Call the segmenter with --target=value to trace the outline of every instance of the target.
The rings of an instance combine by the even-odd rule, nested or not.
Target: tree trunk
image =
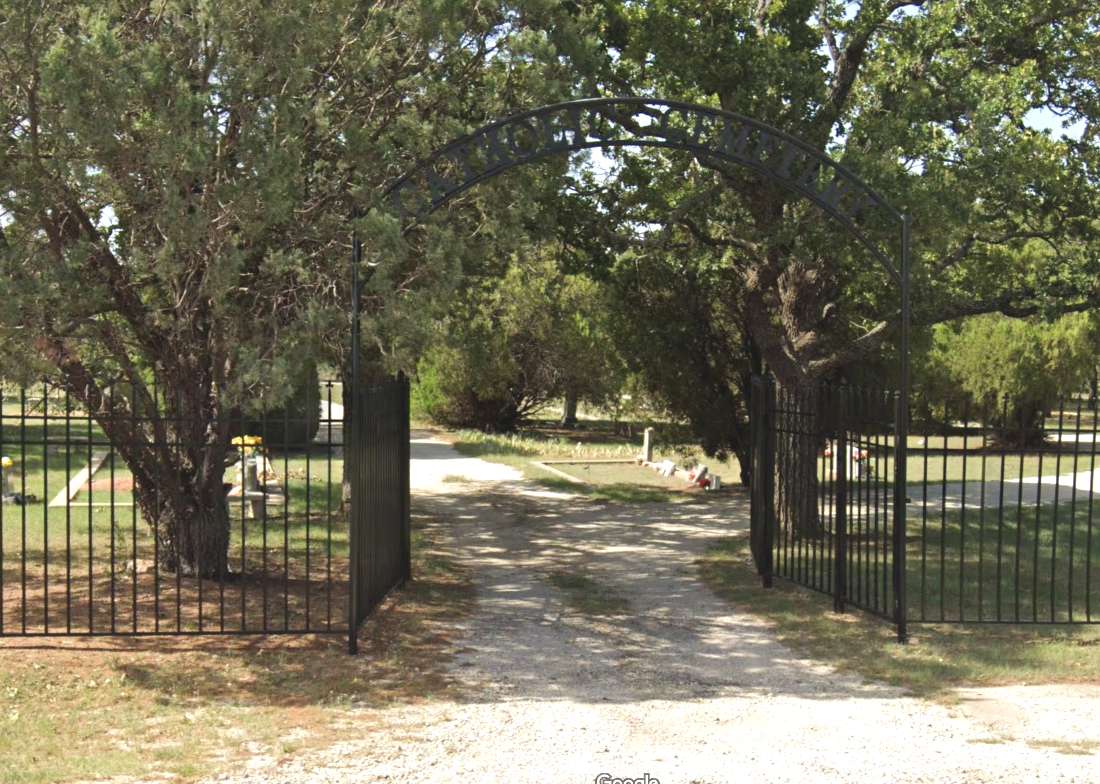
[[[818,407],[818,397],[813,390],[802,389],[796,392],[778,390],[776,421],[777,434],[776,467],[778,478],[776,484],[776,510],[798,538],[821,538],[824,528],[819,513],[820,482],[818,456],[825,439],[822,434],[822,417]]]
[[[749,361],[747,369],[738,375],[737,380],[738,390],[745,409],[751,412],[752,378],[763,374],[764,370],[761,354],[751,336],[747,325],[742,325],[742,348]],[[743,487],[749,489],[752,485],[752,455],[751,422],[740,423],[739,419],[735,414],[733,427],[734,439],[733,450],[738,460],[740,471],[740,480]]]
[[[225,576],[228,567],[229,519],[224,481],[232,415],[224,406],[226,362],[194,363],[190,354],[174,352],[171,343],[156,346],[162,353],[153,372],[152,386],[134,366],[122,363],[128,374],[125,383],[100,384],[85,364],[62,340],[43,338],[38,345],[60,373],[60,384],[89,412],[133,475],[135,501],[155,535],[158,565],[168,572],[213,578]],[[189,323],[192,329],[205,336],[203,320],[199,314]],[[204,357],[217,355],[208,347]]]
[[[734,446],[733,450],[738,462],[739,470],[739,481],[743,487],[747,489],[751,488],[752,480],[752,448],[749,438],[744,438],[740,442]]]
[[[134,491],[143,514],[153,527],[158,549],[158,566],[163,571],[214,579],[222,578],[229,573],[228,556],[230,529],[225,487],[220,476],[205,480],[178,474],[175,479],[163,472],[155,480],[155,485],[151,488],[144,483],[137,483]]]
[[[578,394],[571,390],[566,392],[564,403],[564,412],[560,423],[563,428],[574,428],[577,424]]]
[[[227,493],[230,487],[224,480],[228,451],[228,420],[216,417],[204,427],[196,422],[184,420],[184,431],[171,433],[167,443],[187,443],[190,437],[194,446],[188,448],[157,445],[135,450],[129,442],[117,447],[133,473],[135,500],[153,531],[157,544],[158,565],[163,571],[215,579],[227,576],[230,529]],[[162,421],[159,428],[168,427]]]
[[[826,289],[813,270],[785,261],[775,250],[769,260],[769,271],[758,278],[746,293],[745,329],[759,360],[777,380],[777,455],[776,508],[798,537],[820,538],[824,531],[818,510],[819,499],[818,456],[827,438],[818,386],[828,364],[820,361],[827,350],[823,343],[821,298]],[[775,289],[759,287],[768,280]]]
[[[999,440],[1003,446],[1012,449],[1018,449],[1041,446],[1045,441],[1043,405],[1035,403],[1020,402],[1014,405],[1007,419],[999,430]]]

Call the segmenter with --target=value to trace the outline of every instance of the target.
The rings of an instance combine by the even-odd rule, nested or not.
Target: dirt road
[[[415,503],[438,512],[461,559],[470,566],[478,589],[478,610],[462,624],[452,673],[464,684],[462,700],[374,711],[362,734],[323,752],[223,780],[307,784],[326,782],[595,782],[599,774],[679,784],[730,782],[1100,782],[1100,688],[973,689],[954,708],[922,701],[799,658],[775,640],[767,625],[745,610],[730,608],[698,581],[694,562],[712,541],[747,527],[747,502],[740,495],[701,503],[607,507],[529,486],[512,469],[460,457],[443,443],[421,440],[413,446]],[[580,610],[554,579],[562,575],[583,577],[583,586],[626,604],[622,613],[603,617]]]

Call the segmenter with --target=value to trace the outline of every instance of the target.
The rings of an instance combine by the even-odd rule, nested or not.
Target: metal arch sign
[[[629,97],[581,100],[542,107],[495,122],[442,147],[388,187],[377,207],[397,214],[406,230],[464,191],[511,168],[562,153],[592,148],[653,147],[686,150],[700,158],[727,162],[747,168],[819,206],[875,257],[897,285],[901,303],[899,405],[895,421],[894,444],[893,534],[894,610],[899,640],[906,640],[905,533],[908,423],[909,418],[910,220],[848,169],[799,139],[748,117],[690,103]],[[359,379],[360,329],[359,267],[362,260],[362,244],[354,237],[352,265],[352,379]],[[869,237],[862,227],[875,223],[897,226],[900,237],[900,254]],[[351,621],[350,649],[355,649],[356,621]]]
[[[689,103],[643,98],[586,99],[543,107],[489,124],[442,147],[386,189],[380,206],[398,215],[403,226],[415,224],[464,191],[507,170],[554,155],[587,149],[617,147],[659,147],[684,150],[699,156],[744,166],[813,202],[839,222],[874,255],[898,284],[902,273],[891,259],[896,254],[867,236],[860,226],[874,213],[879,220],[900,224],[904,219],[888,202],[848,169],[798,139],[749,117]]]

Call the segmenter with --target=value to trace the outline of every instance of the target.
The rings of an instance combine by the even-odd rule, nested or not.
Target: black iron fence
[[[223,457],[190,422],[174,420],[157,391],[141,405],[129,405],[141,395],[120,387],[106,391],[101,410],[89,411],[60,389],[4,389],[0,411],[0,635],[95,635],[349,633],[352,640],[365,614],[387,590],[408,576],[408,448],[407,383],[383,384],[362,393],[363,419],[347,440],[349,452],[369,456],[347,475],[350,492],[344,493],[345,433],[341,384],[326,381],[303,409],[237,415],[230,424],[233,440]],[[212,454],[222,462],[202,468]]]
[[[898,395],[888,391],[833,385],[807,385],[794,390],[776,389],[772,380],[760,377],[753,380],[752,550],[766,585],[776,576],[832,596],[838,611],[851,605],[896,622],[901,637],[912,622],[1092,623],[1100,617],[1100,532],[1093,533],[1099,466],[1096,415],[1082,399],[1070,399],[1043,411],[1030,406],[979,411],[925,405],[903,446],[896,437]],[[898,470],[902,445],[907,459]]]
[[[1081,397],[1053,403],[1047,408],[1007,405],[975,412],[964,407],[941,406],[917,420],[910,455],[907,490],[909,501],[911,616],[916,621],[940,622],[1047,623],[1092,623],[1100,620],[1100,532],[1094,533],[1096,494],[1100,491],[1096,412]]]
[[[896,550],[894,488],[896,457],[892,449],[897,397],[886,391],[837,386],[805,385],[795,390],[777,389],[771,379],[759,377],[753,381],[754,412],[762,421],[754,427],[753,537],[757,540],[757,563],[766,579],[777,576],[832,596],[837,611],[852,605],[898,623],[900,635],[905,634],[905,616],[897,611],[905,589],[895,570]]]
[[[409,384],[403,377],[396,380],[362,388],[355,403],[353,433],[349,439],[349,477],[351,481],[351,590],[350,625],[354,630],[392,588],[410,579],[411,557],[409,486],[410,447],[409,416]],[[351,653],[356,652],[357,638],[353,632],[349,639]]]

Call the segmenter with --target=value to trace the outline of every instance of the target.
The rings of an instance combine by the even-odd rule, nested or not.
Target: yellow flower
[[[236,446],[256,446],[264,444],[261,436],[251,435],[245,435],[243,436],[238,436],[232,439],[231,443]]]
[[[7,456],[3,456],[0,460],[0,468],[5,470],[10,469],[14,466],[14,462],[11,458]]]
[[[263,444],[263,440],[261,436],[252,435],[236,436],[231,440],[231,444],[241,449],[242,452],[247,455],[262,448]]]

